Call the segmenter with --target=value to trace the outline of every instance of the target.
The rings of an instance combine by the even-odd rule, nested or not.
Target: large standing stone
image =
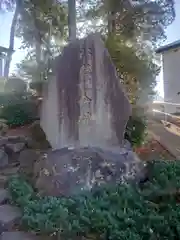
[[[54,151],[50,151],[49,153],[44,155],[36,162],[34,174],[35,174],[36,182],[35,186],[39,191],[42,195],[48,195],[57,196],[66,195],[66,196],[79,193],[82,190],[89,190],[94,187],[99,186],[105,183],[112,184],[116,184],[121,183],[125,181],[135,180],[141,180],[141,177],[143,177],[143,171],[144,167],[142,162],[131,152],[125,151],[121,152],[113,149],[109,150],[105,150],[98,148],[79,148],[71,150],[67,148],[62,148],[64,149]]]
[[[118,145],[122,143],[126,124],[131,113],[131,107],[119,79],[115,67],[112,62],[109,54],[99,34],[92,34],[86,38],[72,42],[65,48],[61,56],[57,58],[56,78],[51,79],[50,78],[43,95],[41,121],[41,125],[53,149],[59,149],[68,146],[95,146],[104,147],[108,146],[111,141]]]

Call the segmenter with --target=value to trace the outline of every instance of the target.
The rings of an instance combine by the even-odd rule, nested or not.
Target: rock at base
[[[29,148],[38,149],[47,149],[52,147],[50,145],[46,138],[46,136],[43,130],[40,125],[40,121],[35,121],[29,128],[30,138],[31,136],[31,141],[28,142],[28,146]]]
[[[4,175],[0,175],[0,188],[5,188],[7,186],[8,178],[8,177]]]
[[[0,204],[2,204],[7,200],[9,199],[9,195],[8,191],[4,189],[0,189]]]
[[[0,120],[0,136],[3,136],[7,133],[8,129],[8,125],[5,123],[6,122],[1,119]]]
[[[19,169],[19,167],[9,167],[4,169],[3,168],[2,174],[7,177],[10,178],[8,177],[12,177],[12,176],[17,174]]]
[[[12,205],[1,205],[0,208],[0,232],[2,233],[4,231],[11,230],[13,226],[17,224],[18,223],[20,219],[22,214],[21,213],[19,209],[19,208],[11,206]]]
[[[137,157],[133,152],[129,151],[123,151],[123,152],[112,149],[105,150],[100,148],[90,147],[85,148],[81,148],[71,149],[65,148],[58,150],[54,151],[50,151],[39,159],[35,164],[34,175],[36,180],[35,186],[39,191],[43,195],[60,196],[64,195],[69,196],[73,194],[77,194],[83,190],[90,190],[95,187],[99,186],[103,184],[111,184],[113,185],[129,181],[139,181],[143,176],[143,171],[144,165]]]
[[[31,178],[33,175],[33,171],[34,165],[38,158],[39,154],[38,155],[37,151],[31,149],[27,149],[25,150],[24,150],[20,153],[18,161],[20,164],[18,173],[19,172],[21,174]]]
[[[0,168],[3,168],[7,166],[9,162],[9,159],[7,153],[2,149],[0,149]]]
[[[13,162],[17,162],[18,157],[20,152],[26,147],[26,142],[27,142],[25,137],[21,136],[7,136],[7,137],[3,139],[5,140],[4,141],[8,140],[7,141],[4,146],[4,150],[7,154],[9,158],[9,162],[11,163]]]
[[[0,147],[2,147],[6,144],[8,143],[8,138],[6,137],[0,137]]]
[[[21,142],[17,143],[13,143],[15,144],[11,143],[6,144],[6,148],[9,149],[15,153],[17,153],[21,151],[21,149],[22,151],[25,146],[25,143]]]

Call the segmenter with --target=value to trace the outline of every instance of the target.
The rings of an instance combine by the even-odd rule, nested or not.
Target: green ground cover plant
[[[111,187],[105,186],[90,192],[85,192],[80,195],[73,196],[69,198],[63,197],[59,198],[53,197],[42,197],[33,189],[31,185],[19,176],[13,177],[9,182],[9,188],[13,202],[20,206],[23,212],[22,225],[28,229],[38,232],[49,234],[59,234],[62,239],[74,239],[78,234],[79,238],[105,240],[103,239],[115,240],[119,239],[124,240],[135,240],[180,239],[180,193],[179,189],[180,185],[180,161],[153,161],[148,164],[147,181],[139,185],[125,184]]]

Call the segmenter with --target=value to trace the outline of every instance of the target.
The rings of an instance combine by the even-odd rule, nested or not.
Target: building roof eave
[[[155,52],[158,54],[165,52],[169,50],[175,49],[180,47],[180,40],[179,40],[177,41],[176,41],[172,43],[168,44],[157,49],[156,50]]]
[[[14,53],[15,52],[14,49],[7,48],[2,46],[0,46],[0,53],[5,53],[10,52]]]

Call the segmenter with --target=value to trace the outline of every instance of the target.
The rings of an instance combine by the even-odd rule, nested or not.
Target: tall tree
[[[140,95],[142,95],[142,90],[146,88],[146,96],[152,95],[156,81],[156,75],[158,74],[159,70],[154,52],[154,46],[165,38],[165,28],[175,19],[174,0],[139,0],[135,1],[127,0],[83,0],[82,3],[81,13],[82,19],[87,19],[93,22],[93,27],[89,30],[95,31],[100,29],[103,35],[107,46],[122,80],[129,94],[131,101],[132,102],[136,103]],[[94,24],[94,22],[98,23],[98,27]]]
[[[172,23],[175,17],[174,0],[139,0],[135,1],[127,0],[91,0],[92,4],[89,4],[89,0],[83,0],[82,3],[85,7],[83,7],[84,15],[90,19],[96,19],[97,21],[101,21],[104,26],[110,32],[114,31],[118,34],[123,34],[130,38],[137,36],[143,35],[144,39],[152,41],[155,43],[157,40],[162,39],[165,35],[164,31],[167,26]]]
[[[67,26],[67,8],[65,4],[61,4],[52,0],[47,1],[43,3],[39,4],[34,0],[24,2],[21,14],[18,23],[18,28],[17,35],[23,39],[22,46],[23,48],[30,49],[30,56],[33,52],[33,63],[35,55],[37,69],[36,72],[39,71],[39,79],[32,79],[38,81],[43,80],[44,76],[44,70],[45,62],[49,62],[49,57],[51,58],[53,56],[54,52],[51,51],[51,47],[58,39],[58,45],[60,39],[65,38],[66,40],[66,31],[65,27]]]
[[[48,50],[47,45],[49,45],[48,37],[51,35],[56,37],[56,32],[58,32],[62,25],[62,12],[64,15],[64,19],[66,19],[66,6],[68,6],[69,14],[68,19],[68,24],[69,28],[66,28],[67,22],[64,21],[63,29],[69,30],[69,41],[75,39],[76,35],[76,3],[77,5],[77,21],[85,22],[84,32],[97,31],[101,31],[105,38],[106,43],[117,69],[121,75],[121,79],[127,88],[132,101],[135,103],[142,90],[146,88],[148,93],[152,93],[155,83],[155,79],[159,69],[155,62],[155,58],[153,52],[153,44],[164,37],[164,30],[166,26],[172,22],[175,16],[174,9],[174,0],[137,0],[135,6],[130,3],[134,1],[124,0],[73,0],[69,0],[62,4],[56,3],[54,6],[50,0],[48,2],[52,6],[50,9],[50,5],[42,4],[38,5],[35,0],[31,0],[31,5],[33,1],[33,6],[30,12],[28,5],[26,14],[22,14],[18,25],[21,27],[20,35],[23,35],[24,43],[24,47],[36,48],[37,38],[42,50]],[[35,17],[32,17],[32,13],[28,15],[33,9],[38,9]],[[38,34],[33,34],[35,25],[38,30]],[[62,9],[61,14],[59,14],[57,10],[59,6]],[[93,29],[89,24],[89,20],[93,25]],[[31,20],[36,18],[36,24]],[[53,16],[56,21],[49,19]],[[36,51],[36,61],[37,59],[38,51]],[[58,20],[57,16],[60,16],[60,21]]]
[[[125,87],[129,97],[131,103],[136,104],[139,99],[142,95],[146,88],[146,99],[147,102],[149,96],[153,94],[153,91],[156,84],[156,77],[159,73],[160,68],[158,66],[153,60],[154,58],[151,52],[151,47],[147,53],[141,50],[142,45],[137,45],[136,42],[128,40],[125,38],[119,38],[119,36],[111,36],[106,39],[105,42],[114,63],[118,72],[120,78]],[[144,45],[147,50],[148,46]]]
[[[14,49],[14,41],[16,28],[18,16],[20,11],[21,4],[21,0],[16,0],[15,3],[15,8],[14,15],[12,20],[10,32],[9,45],[9,50],[7,54],[4,68],[4,77],[7,78],[9,77],[10,64],[12,60],[12,56]]]
[[[0,3],[0,10],[3,11],[12,11],[14,8],[15,0],[1,0]]]
[[[10,11],[14,11],[14,16],[12,21],[10,33],[9,48],[10,50],[14,50],[14,41],[15,35],[23,39],[23,46],[21,47],[27,48],[31,47],[36,49],[36,60],[39,66],[40,74],[41,76],[41,65],[43,57],[42,53],[44,49],[48,50],[50,55],[50,50],[49,45],[53,37],[53,42],[54,41],[62,35],[64,34],[64,26],[67,26],[66,19],[67,14],[65,8],[65,4],[61,4],[58,0],[48,0],[44,1],[28,0],[24,1],[20,0],[2,0],[0,3],[0,9]],[[4,71],[5,77],[8,77],[9,73],[10,65],[12,57],[12,51],[9,51],[6,60]]]
[[[76,39],[76,27],[77,29],[76,24],[76,0],[68,0],[68,21],[69,37],[69,41],[72,41]]]
[[[1,10],[10,11],[14,11],[14,13],[12,21],[10,30],[9,47],[9,51],[7,53],[4,69],[4,77],[7,78],[8,78],[9,74],[10,64],[11,64],[12,56],[14,49],[14,41],[16,28],[18,16],[20,11],[21,4],[21,0],[2,0],[0,3],[0,8]]]

